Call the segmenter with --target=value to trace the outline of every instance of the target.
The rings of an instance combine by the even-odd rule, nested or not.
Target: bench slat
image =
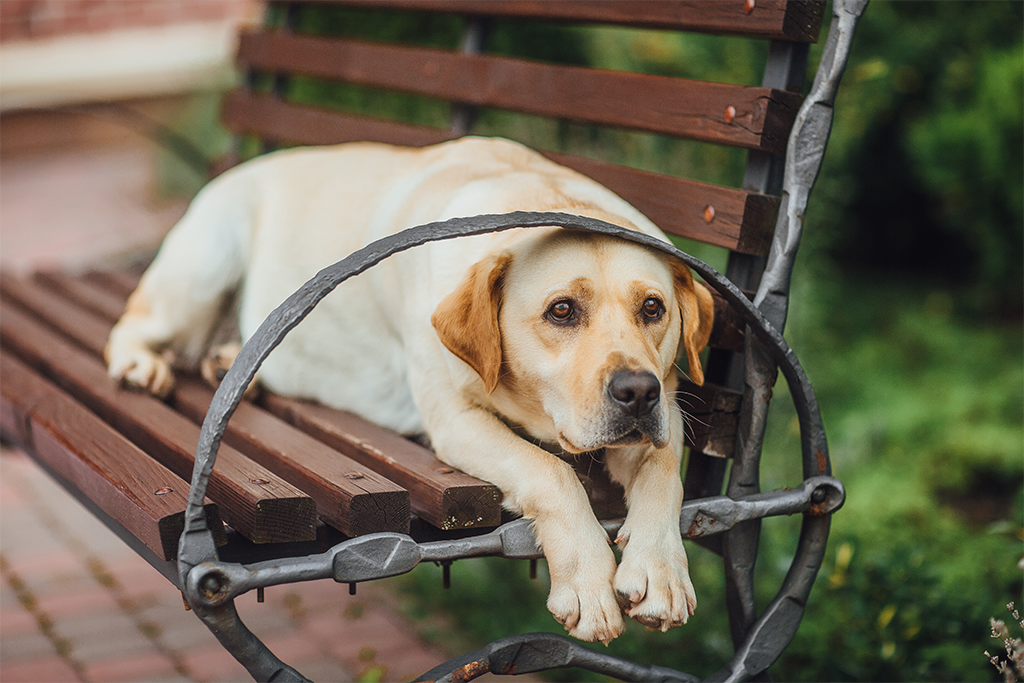
[[[349,536],[353,536],[382,531],[409,532],[410,496],[406,489],[247,402],[242,401],[233,414],[224,438],[226,443],[309,494],[316,501],[318,513],[323,520]],[[179,376],[171,400],[175,408],[197,423],[203,422],[214,392],[202,379],[192,376]]]
[[[499,525],[501,515],[500,494],[494,486],[456,470],[452,471],[429,450],[353,415],[321,406],[263,393],[261,406],[323,444],[309,443],[308,439],[278,446],[281,455],[254,454],[246,450],[258,442],[269,445],[268,432],[275,433],[274,439],[281,440],[282,424],[267,423],[266,414],[243,401],[229,424],[229,437],[233,432],[238,441],[227,441],[260,462],[262,458],[292,460],[288,453],[301,453],[303,463],[326,444],[335,450],[323,454],[322,463],[309,468],[317,473],[336,472],[327,479],[338,480],[353,488],[359,487],[363,479],[343,479],[346,474],[368,474],[360,464],[410,491],[412,512],[437,528],[452,529]],[[85,289],[85,298],[113,323],[122,308],[125,295],[92,285],[93,291],[79,285],[84,281],[110,281],[103,277],[76,277],[48,274],[40,279],[72,300]],[[175,405],[195,421],[202,422],[213,392],[203,383],[184,377],[174,395]],[[126,278],[118,278],[117,284],[108,285],[117,290],[133,283]],[[264,431],[240,433],[261,422],[265,424]],[[326,504],[317,499],[318,509],[324,517]],[[306,490],[299,480],[291,481]],[[332,522],[339,530],[353,534]],[[244,449],[241,441],[248,442]]]
[[[104,364],[12,304],[9,282],[4,282],[3,314],[0,318],[0,339],[25,362],[39,371],[84,404],[183,479],[191,478],[199,428],[154,397],[120,389],[108,378]],[[225,521],[247,538],[257,543],[311,540],[315,537],[316,506],[308,496],[228,446],[220,449],[217,466],[210,481],[209,496],[217,503]]]
[[[333,4],[380,9],[394,9],[453,12],[471,16],[495,16],[562,21],[607,23],[643,28],[670,29],[758,38],[813,42],[817,40],[823,17],[825,3],[821,0],[758,0],[748,3],[741,0],[604,0],[598,2],[582,2],[578,0],[460,0],[456,3],[446,0],[342,0]]]
[[[419,147],[443,142],[452,138],[448,132],[423,126],[369,119],[347,115],[331,110],[287,103],[268,96],[256,95],[240,90],[225,96],[222,112],[223,121],[237,133],[254,135],[280,143],[307,145],[319,145],[374,140],[399,145]]]
[[[103,285],[97,279],[86,276],[77,276],[61,271],[44,271],[34,274],[33,280],[112,323],[120,318],[125,309],[127,294],[121,295],[112,294],[111,288],[117,285]]]
[[[763,87],[732,85],[663,76],[571,66],[560,66],[503,57],[276,32],[247,31],[240,36],[238,59],[248,68],[277,73],[291,73],[428,96],[469,105],[497,108],[554,118],[669,135],[775,153],[782,153],[802,98],[799,94]]]
[[[778,198],[615,165],[610,163],[567,154],[545,153],[547,157],[598,181],[629,202],[667,233],[744,253],[763,255],[768,252],[778,206]],[[319,145],[368,140],[408,146],[422,146],[450,139],[449,133],[435,129],[356,117],[325,109],[317,109],[284,102],[268,96],[249,93],[240,90],[227,97],[224,112],[224,121],[239,133],[257,133],[280,142],[302,145]]]
[[[480,481],[446,465],[430,451],[394,433],[351,414],[311,403],[265,394],[261,399],[262,406],[318,439],[370,467],[376,468],[409,490],[413,501],[413,512],[443,530],[478,527],[497,526],[501,520],[501,495],[497,487]]]
[[[385,478],[336,452],[310,439],[290,426],[243,402],[234,415],[225,436],[225,443],[312,497],[322,518],[344,533],[351,536],[382,531],[407,532],[409,523],[409,496],[406,490]],[[57,295],[36,287],[21,297],[32,297],[33,308],[51,324],[97,356],[102,352],[111,324],[75,307]],[[180,377],[171,401],[175,408],[194,423],[201,425],[214,392],[198,378]],[[359,474],[359,480],[347,479],[345,474]]]
[[[120,523],[162,559],[171,561],[176,557],[179,538],[184,528],[184,514],[190,485],[143,452],[83,406],[3,350],[0,359],[3,429]],[[213,530],[220,546],[227,541],[216,505],[209,501],[205,507],[209,529]]]

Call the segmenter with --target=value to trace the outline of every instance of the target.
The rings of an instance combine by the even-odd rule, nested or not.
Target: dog
[[[550,569],[549,610],[574,638],[607,644],[625,630],[624,613],[649,627],[664,630],[684,624],[697,606],[678,523],[683,495],[680,473],[684,421],[674,400],[678,360],[697,384],[704,382],[699,353],[706,346],[713,320],[712,296],[686,267],[651,249],[614,237],[543,226],[435,242],[396,255],[338,287],[265,360],[256,379],[269,390],[347,410],[404,434],[426,432],[440,459],[501,489],[505,507],[531,520]],[[210,367],[208,341],[230,293],[238,291],[238,327],[245,340],[267,315],[314,273],[372,241],[408,227],[459,216],[526,211],[556,211],[592,217],[666,239],[639,211],[598,183],[509,140],[468,137],[417,150],[369,142],[279,151],[244,163],[206,185],[165,240],[110,335],[105,355],[111,377],[162,396],[172,390],[174,365]],[[628,512],[616,542],[622,553],[619,564],[568,458],[603,448],[610,476],[624,486]],[[230,363],[238,344],[213,352]],[[562,458],[537,444],[553,444]]]

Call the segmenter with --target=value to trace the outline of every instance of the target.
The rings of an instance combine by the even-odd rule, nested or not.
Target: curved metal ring
[[[659,239],[600,220],[561,213],[515,212],[507,214],[457,218],[415,227],[377,241],[319,272],[270,314],[244,346],[213,397],[200,434],[178,560],[179,575],[183,586],[192,567],[217,557],[212,536],[207,528],[203,502],[218,450],[227,424],[261,363],[280,342],[334,287],[394,254],[428,242],[518,228],[551,227],[588,231],[618,237],[662,252],[686,264],[722,295],[757,335],[786,378],[795,404],[800,428],[804,478],[831,473],[826,440],[815,394],[794,352],[761,312],[723,275],[700,260]],[[744,646],[733,659],[754,664],[766,654],[756,638],[772,625],[775,615],[792,612],[788,606],[805,601],[813,579],[791,570],[779,594],[752,630]],[[824,554],[824,543],[805,543],[803,533],[794,566]],[[749,675],[751,666],[738,667]],[[734,675],[738,669],[728,666]]]

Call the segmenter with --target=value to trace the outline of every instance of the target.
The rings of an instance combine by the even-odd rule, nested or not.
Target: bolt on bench
[[[836,2],[821,64],[807,99],[799,95],[810,43],[817,39],[825,3],[788,0],[633,2],[353,0],[329,3],[347,8],[457,14],[465,27],[461,51],[308,34],[301,31],[303,7],[328,3],[273,2],[266,28],[242,33],[238,55],[247,83],[225,99],[224,119],[241,137],[265,151],[278,146],[372,140],[420,147],[473,132],[478,109],[495,109],[749,149],[743,189],[715,186],[562,152],[545,151],[546,156],[599,180],[646,214],[667,233],[730,250],[726,276],[676,249],[592,219],[556,214],[515,214],[464,218],[410,229],[327,268],[275,311],[247,344],[216,393],[198,377],[182,376],[167,401],[121,388],[107,377],[102,349],[142,271],[130,268],[79,273],[45,272],[23,280],[0,274],[0,424],[4,438],[22,446],[36,461],[184,593],[195,612],[257,680],[306,680],[267,649],[239,620],[231,600],[240,594],[287,582],[329,578],[348,584],[405,573],[423,561],[443,562],[482,555],[534,560],[542,556],[526,520],[503,519],[498,489],[447,466],[421,445],[343,412],[265,392],[253,403],[240,398],[263,357],[338,283],[393,253],[428,241],[532,225],[561,225],[643,242],[687,263],[716,293],[716,316],[705,386],[685,385],[691,414],[681,534],[723,556],[734,656],[711,680],[744,680],[762,675],[794,635],[825,549],[830,518],[846,494],[831,473],[825,437],[812,388],[781,334],[786,316],[790,275],[810,189],[817,175],[831,123],[831,109],[857,19],[867,2]],[[488,23],[509,18],[706,32],[769,41],[763,84],[739,86],[535,62],[485,52]],[[697,680],[686,673],[624,661],[552,634],[528,634],[499,641],[424,674],[423,680],[469,680],[483,673],[517,673],[572,666],[627,679]],[[428,96],[451,103],[451,126],[443,129],[366,117],[296,102],[291,87],[303,79],[318,79]],[[803,484],[791,489],[760,492],[758,469],[770,394],[779,370],[789,385],[801,429]],[[759,615],[755,606],[753,570],[763,517],[804,514],[796,558],[778,593]],[[622,491],[593,473],[580,474],[611,536],[622,522]]]

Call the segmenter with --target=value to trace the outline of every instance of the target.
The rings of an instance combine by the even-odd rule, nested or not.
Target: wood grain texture
[[[677,401],[684,414],[686,423],[685,436],[685,444],[693,449],[716,457],[729,458],[733,456],[743,394],[727,388],[706,383],[702,386],[698,386],[688,381],[681,381],[677,393]]]
[[[606,162],[573,155],[541,152],[546,156],[601,183],[633,205],[667,233],[744,253],[766,256],[774,227],[778,198],[625,167]],[[292,144],[319,145],[368,140],[407,146],[422,146],[450,139],[444,131],[356,117],[324,109],[313,109],[276,100],[270,97],[237,91],[228,97],[224,112],[225,122],[237,132],[256,134]]]
[[[246,68],[275,73],[290,73],[439,98],[447,101],[672,136],[781,154],[803,97],[798,94],[759,86],[731,85],[664,76],[548,64],[504,57],[275,32],[247,31],[240,36],[239,60]]]
[[[243,403],[233,417],[225,437],[225,443],[312,497],[321,516],[345,534],[354,535],[385,531],[407,532],[410,507],[408,493],[399,486],[340,454],[312,440],[288,425],[254,408],[251,404]],[[73,302],[78,295],[100,309],[110,312],[119,308],[115,302],[123,298],[97,285],[74,286],[84,278],[67,278],[52,275],[36,279],[44,283],[20,293],[20,300],[31,301],[34,308],[60,331],[70,335],[92,353],[100,355],[113,321],[80,309]],[[170,399],[171,405],[198,426],[202,423],[213,394],[211,389],[194,377],[179,376],[179,383]],[[16,283],[8,283],[8,288],[19,292]],[[360,475],[358,480],[344,477],[354,473]],[[57,292],[46,291],[56,286]]]
[[[179,538],[183,530],[189,485],[143,452],[86,408],[5,351],[0,353],[0,394],[4,406],[2,424],[3,430],[88,497],[164,560],[172,560],[176,557]],[[222,544],[226,539],[216,506],[208,501],[206,508],[208,526]]]
[[[224,438],[225,442],[310,495],[316,502],[320,518],[348,536],[385,531],[408,533],[410,520],[410,492],[380,474],[246,401],[242,401],[233,414]],[[199,424],[204,419],[214,392],[204,381],[194,376],[180,376],[170,400],[174,407]]]
[[[70,341],[12,302],[24,300],[14,296],[14,286],[6,279],[2,291],[3,313],[0,317],[0,338],[5,346],[27,364],[73,396],[181,478],[191,479],[199,428],[153,396],[119,388],[107,375],[104,363],[92,353],[82,349],[79,340]],[[217,503],[224,519],[240,533],[257,543],[310,540],[315,536],[316,506],[308,496],[230,447],[222,447],[209,489],[209,497]],[[63,321],[69,329],[84,330],[89,326],[73,327],[71,310],[36,310],[42,315]]]
[[[823,0],[756,0],[751,6],[742,0],[602,0],[598,2],[582,2],[578,0],[461,0],[454,2],[447,0],[314,0],[320,2],[357,7],[445,12],[454,12],[471,16],[488,16],[573,22],[605,23],[644,28],[669,29],[757,38],[812,42],[817,40],[823,17],[825,4]]]
[[[325,443],[389,477],[409,490],[412,498],[414,514],[443,530],[495,526],[501,522],[501,494],[495,486],[465,474],[443,463],[430,451],[394,433],[351,414],[308,402],[285,398],[267,393],[261,397],[261,403],[271,412]]]
[[[310,477],[335,472],[323,486],[332,486],[331,481],[339,481],[357,501],[368,493],[359,488],[375,476],[366,472],[367,468],[409,490],[412,513],[441,529],[495,526],[500,522],[500,494],[494,486],[446,466],[429,451],[398,435],[348,414],[317,405],[274,396],[264,391],[261,404],[276,416],[322,443],[318,445],[308,443],[288,444],[305,461],[310,453],[322,451],[325,444],[331,448],[325,467],[310,462]],[[271,445],[262,432],[250,432],[246,438],[238,433],[252,425],[265,423],[270,431],[281,432],[284,425],[266,421],[255,406],[243,402],[229,424],[228,442],[314,496],[322,517],[347,534],[366,526],[348,521],[344,503],[317,498],[316,488],[305,488],[301,478],[289,478],[288,472],[295,464],[278,469],[273,462],[279,456],[284,461],[297,460],[279,444],[280,456],[272,455],[265,449]],[[129,278],[95,274],[81,277],[53,273],[37,277],[43,286],[53,288],[63,297],[99,311],[112,323],[120,313],[126,293],[136,284]],[[213,392],[204,384],[183,378],[172,398],[176,407],[195,421],[201,421]],[[337,510],[340,519],[330,518],[329,510]],[[350,474],[361,474],[361,479],[347,479]],[[391,509],[387,506],[380,508],[375,500],[372,509]],[[264,453],[252,453],[252,448],[262,448]]]

